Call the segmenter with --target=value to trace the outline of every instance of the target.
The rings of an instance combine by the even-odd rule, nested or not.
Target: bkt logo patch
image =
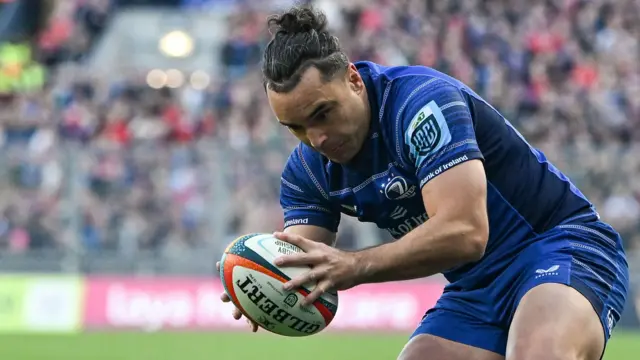
[[[387,198],[391,200],[399,200],[411,197],[415,195],[416,185],[408,185],[407,180],[400,176],[396,176],[391,179],[384,187],[384,193]]]

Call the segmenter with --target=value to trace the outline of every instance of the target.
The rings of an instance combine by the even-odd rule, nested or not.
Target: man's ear
[[[362,79],[354,63],[350,63],[349,67],[346,73],[346,78],[352,91],[356,92],[357,94],[361,94],[365,89],[364,81]]]

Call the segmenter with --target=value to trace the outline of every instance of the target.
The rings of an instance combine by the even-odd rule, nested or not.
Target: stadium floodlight
[[[167,84],[168,78],[167,74],[163,71],[159,69],[152,69],[148,74],[146,79],[147,81],[148,86],[155,89],[159,89],[163,87]]]
[[[183,31],[175,30],[167,33],[159,40],[159,49],[166,57],[185,58],[192,54],[195,47],[193,37],[189,34]]]
[[[174,69],[170,69],[166,71],[167,79],[167,81],[166,86],[170,88],[178,88],[184,85],[185,81],[185,79],[184,75],[180,70]]]
[[[207,88],[208,85],[209,87],[210,81],[210,76],[205,72],[201,70],[196,70],[198,71],[193,72],[190,77],[190,82],[192,87],[197,90],[203,90]]]

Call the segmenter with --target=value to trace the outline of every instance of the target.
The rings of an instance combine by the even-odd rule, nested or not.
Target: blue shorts
[[[578,224],[560,225],[531,239],[525,247],[497,268],[479,263],[480,269],[472,269],[470,276],[449,284],[434,308],[427,312],[412,337],[421,334],[429,334],[505,355],[509,328],[518,304],[524,295],[535,286],[546,283],[560,283],[574,288],[587,298],[600,318],[605,332],[605,342],[609,337],[622,312],[629,287],[628,267],[619,235],[607,224],[600,222]]]

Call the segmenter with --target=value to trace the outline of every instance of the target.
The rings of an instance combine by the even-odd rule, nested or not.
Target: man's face
[[[365,86],[355,66],[351,65],[345,72],[337,74],[332,80],[325,82],[319,70],[313,66],[305,70],[300,81],[293,90],[286,93],[278,93],[271,90],[267,90],[269,102],[279,122],[290,130],[297,138],[336,163],[347,163],[360,151],[368,132],[370,114]]]

